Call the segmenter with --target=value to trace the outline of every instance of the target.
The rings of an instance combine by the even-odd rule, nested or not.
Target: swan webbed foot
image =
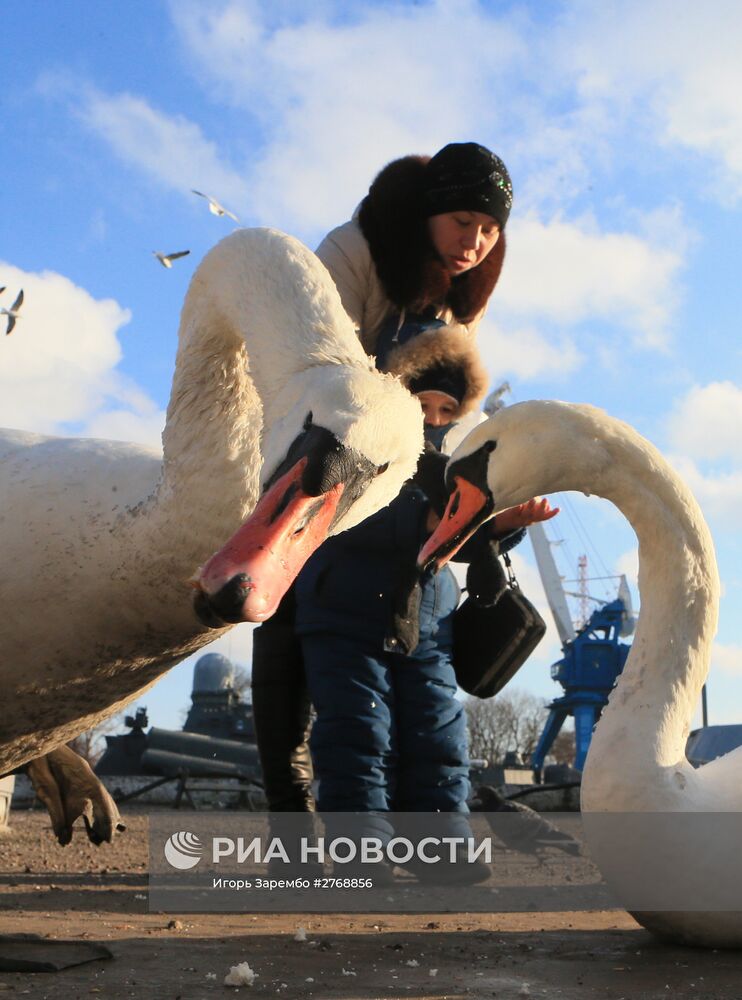
[[[123,832],[125,828],[115,802],[109,792],[92,770],[87,761],[69,747],[63,746],[26,764],[26,771],[37,795],[49,811],[53,831],[60,845],[65,846],[72,840],[74,822],[82,815],[89,840],[96,845],[106,842],[110,843],[117,832]]]

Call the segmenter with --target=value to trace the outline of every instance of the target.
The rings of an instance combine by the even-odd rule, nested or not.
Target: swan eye
[[[305,419],[303,426],[303,430],[307,430],[311,427],[313,419],[313,414],[310,410]]]
[[[497,441],[490,440],[485,443],[484,448],[485,452],[490,453],[494,451],[497,446]]]
[[[376,476],[383,474],[387,470],[389,466],[389,462],[386,462],[376,468]]]

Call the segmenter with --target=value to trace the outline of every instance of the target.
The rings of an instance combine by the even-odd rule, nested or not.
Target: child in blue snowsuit
[[[367,813],[364,830],[387,839],[394,833],[385,814],[392,812],[438,812],[451,814],[451,834],[470,837],[466,801],[470,791],[466,717],[462,702],[455,697],[457,688],[452,660],[453,614],[459,602],[460,590],[449,567],[421,579],[415,609],[419,630],[406,653],[392,626],[402,593],[409,591],[417,553],[433,528],[429,499],[413,478],[390,505],[352,529],[331,538],[311,557],[296,582],[296,633],[300,638],[310,696],[316,711],[310,742],[318,788],[317,805],[320,813]],[[467,337],[463,355],[453,347],[462,342],[448,329],[422,335],[417,354],[434,362],[405,383],[424,405],[426,438],[437,441],[461,410],[464,398],[473,405],[486,382],[479,379],[475,393],[471,385],[473,346]],[[488,877],[486,868],[476,879]]]

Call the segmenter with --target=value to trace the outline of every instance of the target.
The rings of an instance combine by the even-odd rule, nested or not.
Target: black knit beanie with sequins
[[[431,216],[454,211],[477,211],[493,216],[502,230],[507,221],[512,203],[512,183],[506,167],[502,160],[486,148],[476,143],[449,143],[429,160],[425,169],[424,202],[426,216]]]

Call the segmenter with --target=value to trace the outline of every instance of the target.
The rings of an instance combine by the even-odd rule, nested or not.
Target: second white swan
[[[691,723],[709,667],[710,651],[717,625],[719,582],[713,545],[706,522],[690,490],[655,447],[628,425],[592,406],[538,400],[507,407],[472,431],[450,459],[446,474],[452,494],[447,513],[420,555],[422,564],[442,563],[476,526],[499,510],[543,493],[575,490],[611,499],[629,520],[638,536],[641,613],[629,658],[593,735],[582,781],[582,806],[590,850],[617,895],[649,930],[676,941],[717,947],[742,947],[742,858],[740,830],[742,815],[742,747],[696,770],[686,761],[685,747]]]

